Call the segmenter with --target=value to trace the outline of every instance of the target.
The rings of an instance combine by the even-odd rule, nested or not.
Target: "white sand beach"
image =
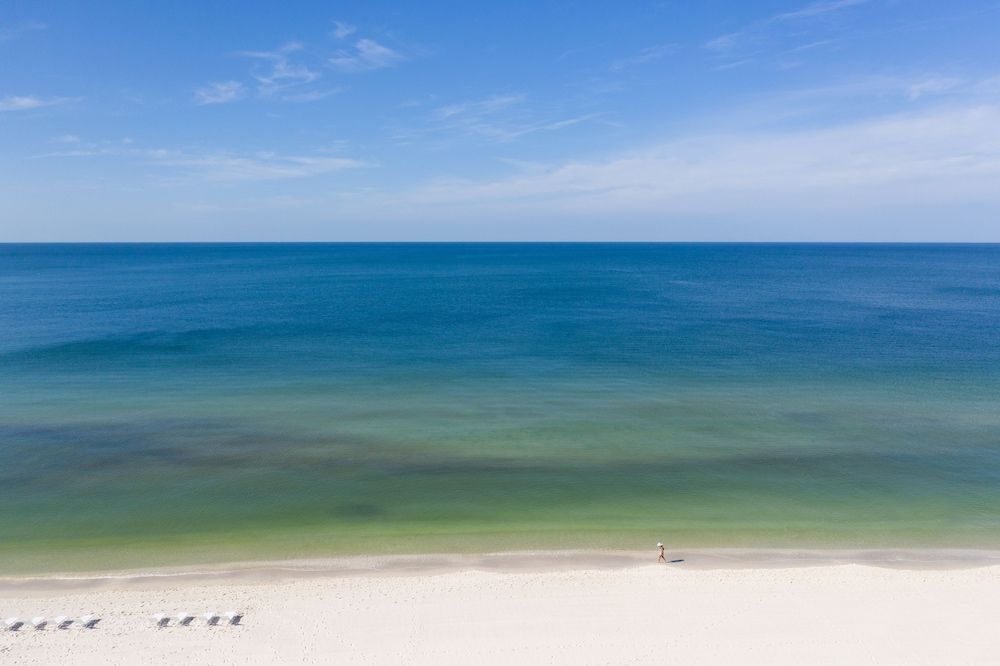
[[[908,556],[905,552],[881,556],[715,553],[673,553],[681,562],[656,566],[646,554],[515,554],[495,556],[364,558],[185,571],[148,572],[96,577],[22,578],[0,580],[0,611],[3,617],[94,613],[103,619],[97,628],[35,631],[28,627],[0,635],[0,663],[161,664],[190,663],[235,664],[297,663],[520,664],[730,663],[808,664],[994,664],[1000,649],[1000,570],[994,554]],[[200,613],[235,609],[247,613],[242,626],[206,627]],[[155,628],[151,615],[186,611],[199,616],[190,627]]]

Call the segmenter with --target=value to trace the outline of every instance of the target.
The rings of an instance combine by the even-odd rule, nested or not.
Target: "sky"
[[[872,0],[533,2],[187,2],[4,0],[0,5],[0,241],[1000,241],[1000,0]]]

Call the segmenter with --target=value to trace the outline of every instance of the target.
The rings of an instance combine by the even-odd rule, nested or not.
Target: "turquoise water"
[[[307,244],[303,245],[0,245],[0,569],[63,567],[407,550],[478,550],[514,547],[644,547],[661,539],[677,545],[1000,546],[1000,246],[732,245]]]

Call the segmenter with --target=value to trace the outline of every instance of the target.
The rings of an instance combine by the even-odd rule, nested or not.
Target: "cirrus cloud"
[[[228,81],[224,82],[215,82],[202,87],[195,91],[195,104],[202,105],[222,104],[233,102],[243,98],[245,94],[245,90],[242,83],[235,81]]]
[[[649,148],[613,155],[604,160],[572,161],[544,166],[534,164],[528,172],[494,180],[439,179],[394,197],[390,207],[447,216],[450,211],[487,216],[519,215],[537,219],[576,215],[657,216],[664,220],[689,215],[725,215],[776,212],[787,218],[789,211],[876,210],[881,206],[915,206],[945,202],[1000,202],[1000,191],[994,186],[1000,179],[1000,104],[985,103],[926,110],[794,131],[704,135],[662,142]]]
[[[61,97],[53,98],[42,98],[31,95],[18,96],[14,95],[0,98],[0,111],[25,111],[40,108],[54,106],[66,103],[70,99]]]
[[[330,65],[344,72],[357,72],[392,67],[406,60],[404,55],[369,38],[363,38],[355,42],[353,49],[342,49],[329,59]]]
[[[339,171],[370,166],[368,162],[352,158],[324,155],[286,155],[270,152],[260,152],[252,154],[243,154],[223,152],[207,153],[196,153],[168,150],[152,150],[143,152],[149,161],[160,166],[177,168],[185,175],[205,180],[225,182],[278,180],[319,176]]]

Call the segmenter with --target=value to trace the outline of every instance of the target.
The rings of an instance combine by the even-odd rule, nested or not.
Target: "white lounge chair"
[[[57,629],[67,629],[73,624],[74,620],[65,616],[59,616],[53,621]]]
[[[35,630],[44,630],[48,622],[44,616],[39,616],[32,619],[30,623]]]
[[[6,630],[11,631],[17,631],[25,624],[16,617],[12,617],[5,619],[4,624]]]
[[[182,626],[189,626],[193,620],[194,616],[187,613],[179,613],[177,616],[178,624]]]
[[[203,616],[208,626],[217,626],[220,620],[220,616],[216,613],[212,612],[205,612]]]
[[[242,622],[243,614],[235,611],[231,611],[226,613],[227,623],[232,626],[238,625]]]
[[[100,619],[92,615],[85,615],[80,618],[80,621],[83,627],[87,629],[94,629],[100,621]]]
[[[163,628],[168,626],[170,619],[170,617],[162,613],[159,613],[155,615],[154,614],[153,618],[158,628]]]

